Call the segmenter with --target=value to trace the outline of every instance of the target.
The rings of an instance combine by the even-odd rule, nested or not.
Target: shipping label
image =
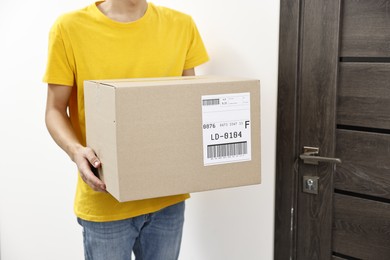
[[[251,160],[251,137],[250,104],[250,93],[235,93],[233,94],[207,95],[201,97],[202,113],[203,145],[204,166],[219,164],[231,163]]]

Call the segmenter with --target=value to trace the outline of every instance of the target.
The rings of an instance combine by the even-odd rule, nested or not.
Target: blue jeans
[[[131,260],[132,250],[137,260],[174,260],[178,259],[180,249],[184,218],[185,202],[180,203],[170,206],[156,212],[123,220],[108,222],[94,222],[78,219],[79,224],[83,227],[84,244],[85,260]]]

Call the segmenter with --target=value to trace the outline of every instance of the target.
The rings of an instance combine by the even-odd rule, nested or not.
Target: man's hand
[[[97,169],[101,166],[101,162],[97,157],[92,149],[88,147],[79,147],[75,153],[72,159],[76,164],[80,173],[80,175],[84,182],[88,184],[93,190],[100,192],[106,192],[106,186],[93,172],[92,167]]]

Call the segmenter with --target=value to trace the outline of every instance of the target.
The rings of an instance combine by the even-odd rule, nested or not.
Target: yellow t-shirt
[[[85,8],[63,15],[56,21],[50,32],[47,68],[43,82],[69,86],[73,87],[69,105],[69,112],[73,128],[82,144],[85,145],[85,122],[83,84],[85,80],[177,76],[181,76],[183,71],[197,66],[207,61],[208,56],[201,38],[191,17],[187,15],[171,9],[156,6],[149,2],[145,15],[135,22],[123,23],[113,21],[100,12],[97,5],[101,2],[97,2]],[[96,192],[83,182],[79,175],[76,193],[74,209],[77,216],[83,219],[93,221],[110,221],[123,219],[156,211],[189,198],[188,194],[136,201],[120,203],[109,194]]]

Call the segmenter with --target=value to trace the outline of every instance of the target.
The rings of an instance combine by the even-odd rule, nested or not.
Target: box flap
[[[203,75],[199,76],[184,76],[172,77],[150,78],[138,78],[120,79],[98,80],[89,80],[100,84],[115,88],[141,87],[146,86],[154,86],[158,85],[159,86],[170,85],[174,84],[177,85],[186,85],[202,83],[225,82],[239,81],[243,81],[254,80],[252,79],[243,78],[237,77],[224,77],[212,75]]]

